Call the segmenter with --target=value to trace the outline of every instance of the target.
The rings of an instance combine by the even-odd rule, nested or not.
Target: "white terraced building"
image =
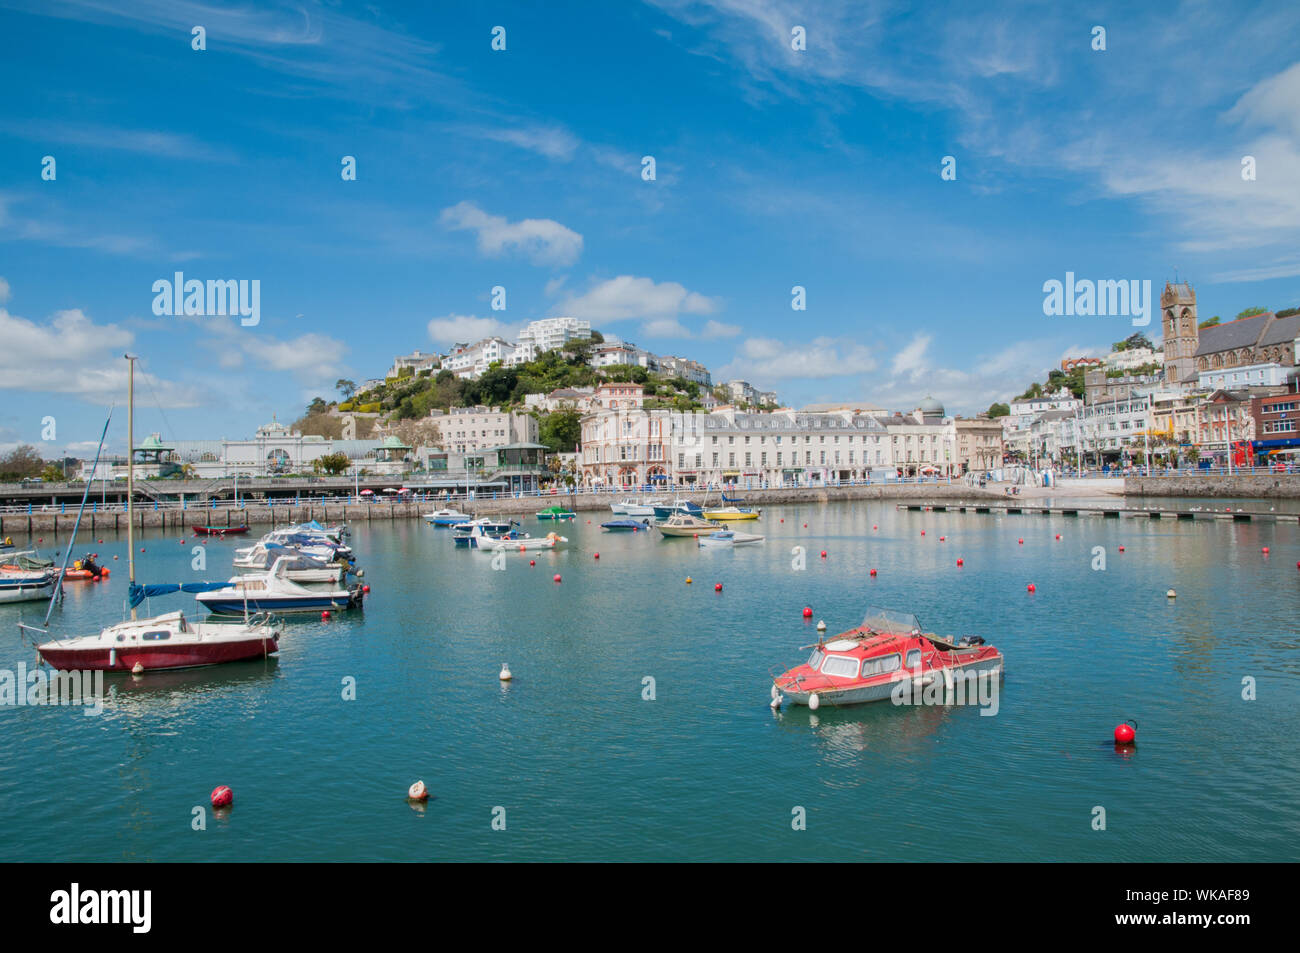
[[[453,346],[442,364],[442,368],[450,371],[458,377],[470,379],[480,376],[494,363],[499,363],[505,366],[521,363],[527,359],[515,345],[499,337],[490,337],[471,344],[459,343]]]
[[[629,486],[662,483],[699,486],[729,483],[743,487],[765,485],[823,485],[837,481],[883,479],[893,474],[889,435],[883,424],[873,416],[847,409],[823,413],[808,413],[785,410],[774,413],[742,413],[729,406],[710,413],[685,413],[641,409],[642,387],[624,383],[598,388],[592,412],[582,418],[582,448],[579,461],[581,481],[588,486]]]

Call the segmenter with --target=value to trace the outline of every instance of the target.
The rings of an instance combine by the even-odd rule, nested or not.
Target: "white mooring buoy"
[[[1167,590],[1166,595],[1168,599],[1176,599],[1176,591],[1171,588]]]
[[[512,674],[509,669],[507,663],[503,663],[503,665],[498,678],[503,682],[512,680]]]
[[[138,660],[131,670],[133,675],[140,675],[144,672],[144,668],[142,664]]]
[[[819,620],[816,627],[817,631],[821,632],[825,632],[827,630],[827,626],[824,620]]]

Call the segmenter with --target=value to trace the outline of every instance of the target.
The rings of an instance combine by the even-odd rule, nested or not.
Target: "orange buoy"
[[[1132,722],[1127,721],[1117,726],[1114,730],[1114,739],[1116,744],[1125,746],[1135,744],[1135,727]]]
[[[686,585],[687,584],[692,584],[692,578],[688,576],[685,580]]]

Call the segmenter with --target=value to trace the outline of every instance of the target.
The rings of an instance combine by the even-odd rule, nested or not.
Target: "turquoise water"
[[[602,534],[597,513],[560,527],[525,519],[534,534],[558,527],[573,543],[561,553],[508,557],[504,572],[422,523],[355,525],[352,543],[373,589],[363,612],[289,621],[280,659],[188,673],[109,678],[116,693],[98,718],[70,708],[0,707],[0,826],[33,836],[5,838],[0,860],[1060,860],[1125,861],[1294,860],[1300,853],[1297,735],[1300,731],[1300,546],[1295,525],[903,512],[880,503],[771,507],[751,529],[769,536],[763,545],[725,552],[651,534]],[[856,625],[869,602],[914,612],[934,632],[984,635],[1008,662],[995,717],[971,707],[769,709],[769,674],[802,661],[819,617],[835,632]],[[79,634],[120,619],[126,578],[124,540],[88,543],[116,570],[108,584],[71,583],[54,629]],[[147,533],[139,575],[147,582],[189,580],[192,545]],[[41,617],[44,606],[0,606],[0,669],[33,661],[13,622]],[[218,783],[235,789],[234,810],[192,831],[192,812]],[[1127,717],[1138,723],[1138,748],[1125,758],[1108,742],[1114,725]],[[234,541],[212,541],[206,578],[226,577]],[[434,798],[415,810],[404,794],[417,777],[427,781]],[[153,612],[197,608],[189,595],[154,601]],[[807,546],[806,570],[792,569],[792,546]],[[1257,701],[1241,700],[1244,676],[1256,679]],[[1092,830],[1094,806],[1106,809],[1106,831]],[[503,688],[496,674],[506,660],[516,678]],[[1106,570],[1093,571],[1095,546],[1106,548]],[[791,829],[794,808],[805,809],[806,830]],[[356,678],[356,701],[341,698],[347,677]],[[654,678],[655,700],[643,700],[643,678]],[[506,830],[493,830],[494,808],[504,808]]]

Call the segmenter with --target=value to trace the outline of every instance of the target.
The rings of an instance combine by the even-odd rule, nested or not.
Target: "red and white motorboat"
[[[957,681],[973,678],[1000,678],[1005,660],[1000,652],[977,637],[950,639],[923,632],[915,615],[872,607],[860,626],[814,644],[808,661],[774,677],[772,691],[775,708],[785,701],[815,710],[823,704],[842,706],[890,699],[903,681],[910,680],[907,696],[941,682],[944,689],[951,690]]]

